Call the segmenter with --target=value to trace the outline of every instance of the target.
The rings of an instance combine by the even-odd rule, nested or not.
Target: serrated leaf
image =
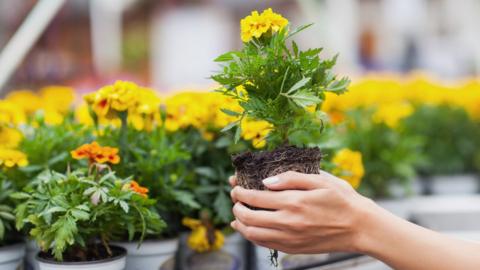
[[[310,106],[315,105],[323,101],[312,93],[305,91],[299,91],[291,95],[288,95],[289,98],[299,106],[303,108]]]
[[[63,207],[57,206],[53,206],[55,207],[48,208],[47,210],[40,214],[40,216],[43,216],[49,214],[57,213],[62,212],[66,212],[67,210]]]
[[[290,94],[296,91],[306,85],[310,80],[310,79],[308,76],[307,78],[303,78],[292,86],[287,92],[287,94]]]
[[[89,219],[90,215],[88,212],[82,210],[76,209],[72,209],[71,212],[72,216],[78,220],[82,220],[84,221]]]
[[[120,206],[126,214],[127,213],[129,212],[129,205],[124,201],[120,200],[119,203]]]

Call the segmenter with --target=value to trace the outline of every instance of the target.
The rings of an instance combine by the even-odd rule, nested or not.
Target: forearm
[[[441,270],[462,269],[480,269],[480,244],[455,239],[421,227],[401,219],[371,203],[371,207],[363,213],[364,217],[361,223],[362,230],[358,243],[358,249],[362,252],[378,259],[389,265],[395,269],[401,270],[406,269],[410,270],[431,269]]]

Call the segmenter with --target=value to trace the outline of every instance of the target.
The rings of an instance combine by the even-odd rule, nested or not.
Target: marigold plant
[[[244,45],[243,50],[229,52],[218,57],[214,60],[222,64],[222,70],[211,77],[222,86],[218,91],[238,101],[242,111],[223,110],[227,114],[238,118],[226,128],[237,128],[237,141],[242,133],[242,119],[247,118],[254,120],[266,121],[271,124],[271,129],[267,137],[267,145],[271,148],[285,144],[304,146],[315,140],[323,128],[321,106],[325,99],[325,93],[330,92],[338,94],[345,92],[350,80],[346,78],[338,79],[331,70],[335,64],[336,57],[323,61],[319,56],[322,49],[316,49],[300,50],[298,45],[290,38],[311,25],[304,26],[291,31],[287,20],[269,8],[260,14],[255,11],[241,21],[241,34]],[[246,91],[238,91],[239,86]]]
[[[16,211],[18,229],[26,229],[31,237],[34,238],[43,251],[51,255],[58,261],[66,260],[71,261],[86,261],[92,258],[101,259],[99,250],[103,249],[109,256],[113,255],[109,245],[111,240],[124,240],[127,236],[130,241],[137,237],[142,241],[147,234],[158,234],[166,225],[154,208],[155,200],[148,198],[147,194],[148,190],[129,178],[121,178],[102,164],[105,160],[97,155],[106,149],[95,143],[84,147],[85,152],[77,151],[72,151],[72,156],[77,155],[88,158],[91,162],[88,172],[82,168],[63,174],[48,170],[42,173],[21,192],[16,193],[11,196],[19,201]],[[112,148],[107,148],[106,153],[110,153]]]

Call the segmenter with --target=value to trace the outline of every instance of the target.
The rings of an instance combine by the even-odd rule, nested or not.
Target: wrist
[[[383,249],[382,244],[382,236],[389,227],[390,225],[390,214],[385,210],[376,204],[375,202],[368,198],[362,197],[362,203],[358,204],[359,209],[357,211],[357,215],[355,229],[355,238],[353,246],[355,252],[370,255],[377,254],[379,249]]]

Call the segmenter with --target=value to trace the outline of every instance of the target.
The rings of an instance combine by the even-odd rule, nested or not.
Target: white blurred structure
[[[152,54],[151,61],[151,77],[154,86],[160,89],[173,89],[183,87],[207,87],[212,85],[212,81],[207,78],[219,67],[212,61],[215,57],[231,49],[234,42],[233,38],[238,38],[234,27],[231,22],[228,10],[215,6],[197,6],[171,10],[153,18],[152,24],[151,41]]]

